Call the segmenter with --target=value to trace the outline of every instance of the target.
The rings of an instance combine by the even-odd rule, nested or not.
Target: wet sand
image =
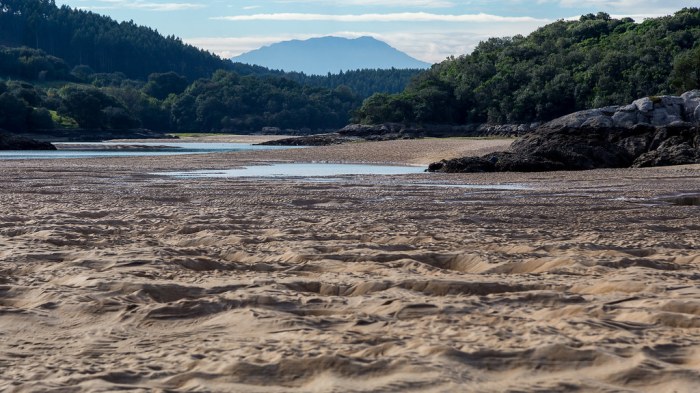
[[[356,144],[295,150],[170,157],[73,160],[0,161],[0,391],[248,391],[252,392],[451,391],[696,391],[700,386],[700,206],[692,206],[700,195],[700,166],[556,173],[380,176],[346,176],[339,182],[304,182],[295,180],[174,179],[147,174],[163,170],[218,169],[265,161],[331,161],[423,164],[466,151],[485,152],[505,146],[509,141],[429,140]],[[424,184],[522,184],[530,188],[519,190],[470,189],[430,186]]]

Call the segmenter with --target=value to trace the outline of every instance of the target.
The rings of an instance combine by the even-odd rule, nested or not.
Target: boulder
[[[687,121],[692,122],[700,122],[700,90],[697,90],[685,93],[680,97],[683,99],[685,112],[684,114]]]

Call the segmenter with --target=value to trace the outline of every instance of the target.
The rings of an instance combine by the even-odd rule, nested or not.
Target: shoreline
[[[223,169],[235,166],[265,162],[312,162],[411,165],[426,166],[437,159],[473,154],[482,154],[505,149],[512,143],[512,139],[424,139],[372,142],[363,142],[341,145],[308,147],[276,150],[252,151],[153,157],[99,158],[99,167],[107,166],[115,169],[140,168],[147,170]],[[9,161],[18,161],[34,166],[62,166],[75,167],[92,166],[93,162],[79,159],[47,160],[0,160],[0,168],[14,166]],[[183,138],[177,142],[215,142],[254,143],[276,137],[262,136],[258,137],[240,136],[226,136],[228,137]],[[148,140],[149,143],[159,143],[161,140]]]

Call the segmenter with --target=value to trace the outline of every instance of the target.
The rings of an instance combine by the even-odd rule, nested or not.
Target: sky
[[[67,5],[107,15],[119,21],[132,20],[137,24],[150,26],[165,35],[174,35],[193,45],[209,50],[227,58],[277,42],[323,36],[337,36],[349,38],[371,35],[418,59],[432,63],[440,62],[449,56],[469,53],[481,41],[488,38],[527,34],[539,27],[556,20],[574,18],[589,13],[606,12],[616,17],[629,16],[640,22],[645,18],[670,14],[684,7],[698,7],[697,0],[403,0],[242,0],[236,1],[214,0],[56,0],[57,5]]]

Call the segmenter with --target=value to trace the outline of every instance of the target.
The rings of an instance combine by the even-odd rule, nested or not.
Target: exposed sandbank
[[[700,289],[696,286],[700,259],[700,211],[697,206],[672,205],[663,198],[679,194],[700,195],[700,166],[526,174],[422,174],[406,176],[351,176],[339,184],[271,180],[201,179],[179,180],[148,175],[152,170],[218,168],[265,160],[375,162],[421,164],[470,150],[500,148],[495,140],[461,145],[449,140],[424,140],[345,145],[296,150],[187,156],[69,160],[0,161],[0,376],[0,391],[42,391],[69,387],[78,391],[140,389],[273,392],[278,391],[550,391],[571,390],[694,391],[700,384]],[[533,189],[502,191],[410,186],[410,182],[523,183]]]

